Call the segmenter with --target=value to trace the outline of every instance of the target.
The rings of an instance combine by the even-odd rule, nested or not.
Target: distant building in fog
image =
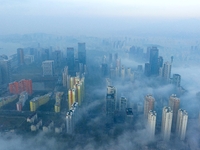
[[[47,61],[43,61],[42,64],[43,72],[43,76],[54,76],[54,68],[55,70],[54,65],[54,60],[45,60]]]
[[[170,107],[164,107],[162,113],[162,125],[161,129],[162,135],[164,141],[169,141],[170,139],[171,132],[172,120],[173,116],[173,112]]]
[[[169,81],[171,76],[171,63],[167,62],[165,62],[163,68],[163,77],[165,81]]]
[[[78,58],[80,64],[81,62],[84,66],[86,63],[86,48],[85,43],[78,43]]]
[[[22,48],[18,48],[17,51],[18,65],[24,65],[24,50]]]
[[[74,48],[70,47],[68,47],[67,50],[67,61],[68,71],[69,75],[74,75],[74,70],[75,68],[74,59],[75,61],[74,56]]]
[[[0,60],[1,75],[2,79],[2,83],[8,83],[12,80],[11,73],[11,61],[9,60]]]
[[[126,107],[127,109],[128,103],[127,105],[127,100],[123,95],[120,99],[120,103],[119,104],[120,110],[125,111]]]
[[[172,82],[176,87],[180,87],[181,81],[181,75],[177,74],[173,74],[173,77]]]
[[[158,66],[159,68],[158,61],[158,57],[159,49],[158,51],[157,47],[151,47],[150,50],[150,56],[149,61],[150,65],[151,75],[158,75],[159,71],[159,69]]]
[[[109,117],[110,116],[114,115],[114,113],[116,109],[117,92],[116,88],[113,86],[109,86],[107,87],[106,102],[106,113]]]

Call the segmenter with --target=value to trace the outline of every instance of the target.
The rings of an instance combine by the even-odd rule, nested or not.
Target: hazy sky
[[[137,29],[139,26],[142,31],[142,27],[155,26],[153,25],[160,26],[160,25],[165,26],[169,25],[169,27],[174,26],[173,21],[181,21],[179,22],[174,22],[179,26],[183,25],[187,26],[192,25],[191,29],[198,27],[200,20],[200,0],[33,0],[0,0],[0,34],[21,33],[26,33],[41,32],[48,33],[71,34],[76,33],[84,34],[88,32],[102,31],[106,32],[110,30],[117,31],[115,30]]]

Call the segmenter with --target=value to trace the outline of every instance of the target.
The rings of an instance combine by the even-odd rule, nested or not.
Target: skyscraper
[[[120,109],[120,110],[125,111],[125,110],[127,107],[127,99],[123,96],[121,96],[119,105]]]
[[[173,74],[173,82],[172,80],[173,84],[177,87],[180,87],[181,79],[181,75],[177,74]]]
[[[5,84],[3,83],[7,83],[11,82],[12,78],[11,73],[11,61],[9,60],[0,60],[1,73],[2,77],[2,83]]]
[[[18,65],[24,65],[24,50],[22,48],[18,48],[17,51]]]
[[[162,113],[162,125],[161,129],[162,135],[164,141],[168,141],[170,140],[171,130],[172,120],[173,116],[173,112],[170,107],[164,107]]]
[[[86,63],[86,48],[85,43],[78,43],[78,58],[80,64],[81,62],[84,66]]]
[[[177,119],[176,134],[180,140],[184,140],[185,138],[186,131],[188,118],[188,114],[187,111],[183,110],[184,109],[179,109],[178,112]]]
[[[68,47],[67,50],[67,60],[68,72],[70,75],[74,75],[74,66],[75,68],[74,63],[74,48],[70,47]]]
[[[158,67],[158,57],[159,49],[158,51],[157,47],[151,47],[150,49],[150,53],[149,64],[150,62],[151,75],[158,75],[159,70]]]
[[[180,104],[180,99],[175,96],[177,95],[173,94],[172,94],[169,99],[169,107],[172,109],[173,113],[172,128],[172,132],[174,132],[176,128],[177,116]]]
[[[109,86],[107,87],[106,102],[106,113],[109,117],[110,116],[114,115],[114,111],[116,110],[116,106],[117,94],[116,88],[113,86]]]
[[[165,81],[169,81],[171,76],[171,63],[167,62],[164,63],[163,73],[163,77]]]
[[[156,117],[157,115],[155,111],[150,110],[148,114],[148,123],[147,127],[150,140],[151,139],[153,139],[155,135],[156,120]]]
[[[155,100],[153,96],[151,95],[147,95],[145,96],[144,105],[144,117],[147,118],[148,118],[148,114],[150,110],[154,110],[154,104]]]
[[[43,76],[53,76],[54,74],[54,61],[52,60],[47,60],[42,62],[43,72]]]

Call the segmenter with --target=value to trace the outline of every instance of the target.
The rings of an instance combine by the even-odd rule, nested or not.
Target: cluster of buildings
[[[109,77],[111,79],[116,79],[121,78],[124,82],[124,80],[133,81],[134,79],[135,71],[134,73],[130,67],[126,68],[125,66],[121,65],[121,60],[122,59],[118,58],[118,54],[116,53],[114,54],[114,58],[112,53],[110,53],[108,58],[105,56],[103,56],[101,67],[101,71],[102,77]]]
[[[34,98],[30,100],[30,111],[35,111],[42,105],[43,105],[48,102],[52,94],[52,92],[49,93],[42,96],[36,97],[34,97]]]
[[[11,94],[19,94],[25,91],[30,95],[32,95],[33,91],[32,88],[32,80],[27,80],[23,79],[18,82],[14,81],[16,82],[9,83],[9,90]]]
[[[56,133],[62,133],[65,129],[65,124],[61,122],[55,122],[51,120],[49,120],[44,123],[43,124],[43,120],[39,118],[38,117],[37,113],[35,113],[31,114],[27,119],[27,123],[28,122],[30,123],[30,127],[31,131],[35,132],[36,131],[41,130],[45,133],[52,132],[54,131]]]
[[[185,138],[187,125],[188,117],[188,113],[184,110],[179,108],[180,106],[180,100],[176,95],[172,94],[169,99],[169,106],[165,106],[162,110],[162,118],[161,133],[164,141],[169,141],[171,136],[171,132],[176,134],[176,135],[180,140],[184,140]],[[146,119],[147,117],[148,123],[147,128],[151,139],[153,139],[155,135],[156,123],[156,118],[157,114],[155,110],[154,109],[155,100],[153,96],[149,95],[148,94],[145,98],[144,103],[144,115]]]

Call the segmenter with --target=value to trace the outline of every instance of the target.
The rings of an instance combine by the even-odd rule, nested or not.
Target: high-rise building
[[[175,132],[177,119],[177,116],[180,104],[180,99],[175,96],[177,95],[173,94],[172,94],[169,99],[169,107],[172,109],[173,113],[172,128],[172,132]]]
[[[167,62],[165,62],[163,68],[163,77],[165,81],[169,81],[171,76],[171,63]]]
[[[68,72],[70,75],[74,75],[74,71],[75,67],[74,62],[75,58],[74,60],[74,48],[70,47],[68,47],[67,50],[67,60]]]
[[[147,118],[148,118],[148,114],[150,110],[154,110],[154,106],[155,100],[153,96],[151,95],[146,95],[144,101],[144,117]]]
[[[84,66],[86,63],[86,48],[85,43],[78,43],[78,58],[80,64],[81,62]]]
[[[54,68],[55,70],[54,65],[54,60],[45,60],[47,61],[43,61],[42,64],[43,72],[43,76],[53,76],[54,74]]]
[[[156,121],[156,117],[157,115],[155,111],[150,110],[148,114],[148,126],[147,124],[148,134],[150,139],[153,139],[155,135]]]
[[[17,51],[18,65],[24,65],[24,50],[22,48],[18,48]]]
[[[120,109],[120,110],[125,111],[125,110],[128,106],[127,99],[123,96],[121,96],[119,105]]]
[[[145,63],[145,69],[144,73],[148,78],[150,76],[151,72],[150,63]]]
[[[184,140],[185,139],[187,124],[188,119],[188,115],[187,111],[183,110],[184,109],[180,109],[178,110],[177,123],[176,130],[176,134],[180,140]]]
[[[150,50],[150,56],[149,60],[151,72],[151,75],[158,75],[159,71],[158,66],[158,57],[159,49],[158,51],[157,47],[151,47]]]
[[[158,65],[159,69],[161,67],[163,67],[163,58],[164,57],[160,56],[158,58]]]
[[[54,62],[55,67],[60,67],[62,60],[62,54],[61,50],[57,50],[53,52],[53,56]]]
[[[169,141],[170,139],[171,132],[172,120],[173,116],[173,112],[170,107],[164,107],[162,113],[162,125],[161,129],[162,135],[164,141]]]
[[[173,74],[173,79],[172,83],[177,87],[180,87],[181,79],[181,75],[177,74]]]
[[[68,83],[69,79],[67,78],[69,78],[68,73],[68,66],[66,66],[63,71],[62,77],[63,85],[64,87],[68,87]]]
[[[109,117],[110,116],[114,115],[114,113],[116,109],[117,92],[116,88],[113,86],[109,86],[107,87],[106,102],[106,113]]]
[[[11,73],[11,61],[9,60],[0,60],[0,66],[1,70],[2,82],[3,84],[11,82],[12,78]]]

